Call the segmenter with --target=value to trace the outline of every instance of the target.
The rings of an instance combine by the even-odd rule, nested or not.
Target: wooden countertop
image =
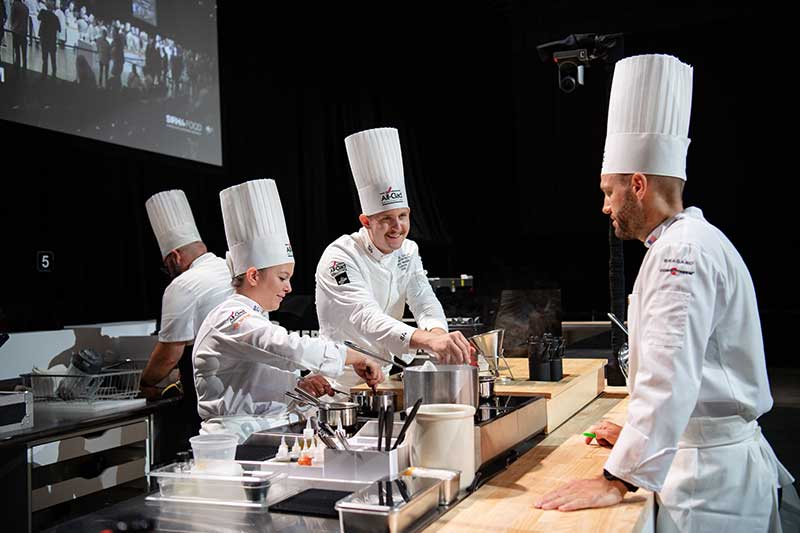
[[[495,388],[496,394],[515,396],[541,396],[549,399],[559,395],[566,391],[576,384],[577,380],[583,376],[594,373],[606,365],[607,359],[589,359],[563,358],[563,379],[557,382],[533,381],[527,381],[529,375],[528,366],[528,360],[523,358],[506,358],[514,376],[515,380],[506,384],[496,383]],[[508,373],[501,359],[501,375],[507,377]]]
[[[619,532],[652,530],[654,506],[652,493],[642,490],[627,495],[622,503],[612,507],[584,510],[565,513],[553,510],[547,511],[536,509],[533,504],[543,494],[572,479],[594,477],[601,472],[610,450],[596,445],[586,445],[580,433],[600,417],[596,413],[590,417],[584,416],[585,412],[597,411],[596,405],[614,405],[603,417],[622,424],[628,401],[603,395],[510,466],[426,529],[426,533],[478,531],[501,531],[510,532],[533,531],[595,532],[600,531]]]

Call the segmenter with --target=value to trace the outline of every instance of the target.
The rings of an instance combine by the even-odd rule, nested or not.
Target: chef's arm
[[[632,322],[631,337],[638,351],[637,364],[631,389],[626,421],[604,467],[610,474],[631,484],[655,492],[661,489],[677,451],[677,446],[697,403],[702,377],[703,360],[711,332],[718,271],[707,257],[688,244],[661,247],[657,255],[648,262],[650,271],[639,274],[645,276],[647,292],[631,295],[631,307],[639,316]],[[669,264],[679,264],[686,274],[672,274]]]
[[[147,387],[154,387],[165,378],[166,378],[182,357],[186,342],[161,342],[157,342],[145,368],[141,376],[140,385],[143,390]]]

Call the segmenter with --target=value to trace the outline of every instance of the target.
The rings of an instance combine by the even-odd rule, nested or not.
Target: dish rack
[[[142,369],[105,371],[98,374],[90,375],[82,375],[63,373],[57,374],[41,373],[43,374],[31,373],[21,374],[23,384],[33,392],[34,401],[96,401],[134,399],[138,396]],[[70,392],[67,398],[58,394],[59,386],[63,383]]]

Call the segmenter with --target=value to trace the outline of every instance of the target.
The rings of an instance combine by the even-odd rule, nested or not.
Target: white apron
[[[719,417],[692,417],[678,445],[678,450],[662,489],[655,497],[658,504],[657,529],[658,533],[683,532],[737,533],[742,532],[781,532],[781,527],[778,506],[778,487],[793,483],[793,478],[777,459],[755,420],[748,422],[739,416]]]

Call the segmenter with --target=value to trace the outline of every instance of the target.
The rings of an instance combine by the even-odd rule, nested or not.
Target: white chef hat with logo
[[[693,69],[676,58],[668,55],[641,55],[623,59],[616,63],[609,105],[607,133],[604,156],[601,174],[629,174],[639,172],[646,174],[669,176],[686,180],[686,159],[690,140],[688,136],[692,96]]]
[[[408,207],[401,150],[398,132],[396,128],[376,128],[355,133],[345,138],[345,143],[363,214],[370,215],[393,209]]]
[[[147,200],[145,206],[151,226],[155,235],[163,258],[167,256],[170,252],[187,244],[201,240],[192,212],[185,194],[182,190],[169,190],[155,194]]]
[[[233,277],[245,273],[250,266],[259,269],[286,263],[295,263],[285,222],[282,206],[275,181],[270,178],[249,181],[220,191],[220,198],[225,232],[229,250],[226,260]]]

